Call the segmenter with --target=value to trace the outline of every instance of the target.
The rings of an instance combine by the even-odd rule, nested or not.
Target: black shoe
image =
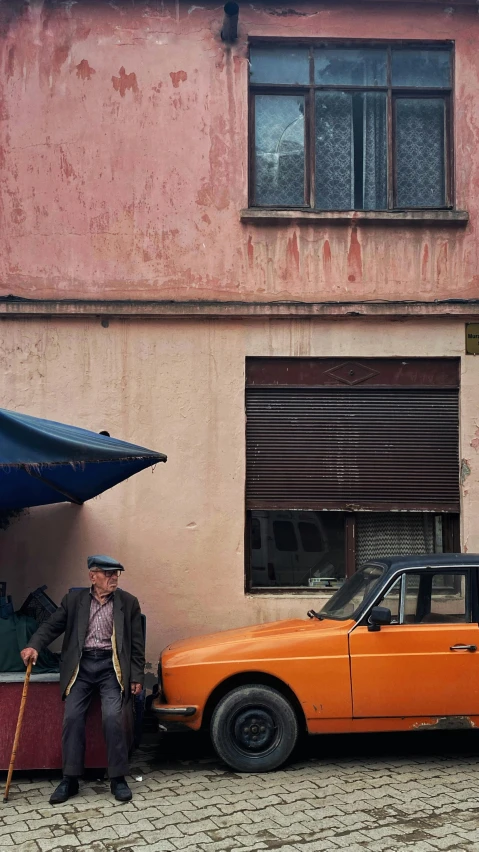
[[[111,778],[111,791],[114,796],[116,800],[123,802],[131,801],[132,797],[132,793],[124,777]]]
[[[79,790],[78,780],[75,777],[65,776],[52,794],[48,802],[53,805],[62,803],[68,800],[72,796],[76,795]]]

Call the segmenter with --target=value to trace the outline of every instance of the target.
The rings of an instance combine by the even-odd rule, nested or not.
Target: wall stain
[[[422,259],[421,274],[423,280],[427,279],[428,275],[429,250],[427,242],[424,246]]]
[[[294,267],[299,271],[300,265],[300,257],[297,234],[294,230],[292,238],[288,238],[287,249],[287,257],[288,265],[292,265]]]
[[[76,66],[77,77],[83,80],[91,80],[91,75],[96,73],[95,69],[94,69],[89,65],[88,60],[84,59]]]
[[[74,169],[70,162],[67,159],[64,151],[60,149],[60,168],[62,173],[68,181],[72,177],[77,177]]]
[[[181,82],[185,82],[187,79],[187,72],[181,70],[177,72],[170,72],[170,76],[174,88],[178,88]]]
[[[11,46],[8,51],[6,62],[6,72],[7,78],[11,78],[14,74],[15,70],[15,47]]]
[[[329,240],[325,239],[322,250],[323,256],[323,267],[326,279],[328,277],[331,271],[332,256],[331,251]]]
[[[254,262],[254,248],[252,238],[251,234],[250,236],[249,234],[247,247],[248,255],[248,260],[250,268],[253,268]]]
[[[437,279],[438,283],[445,283],[447,279],[448,273],[448,245],[445,241],[440,247],[437,259]]]
[[[348,281],[353,282],[362,278],[362,259],[361,246],[359,242],[356,227],[352,227],[350,243],[348,254]]]
[[[133,71],[127,75],[124,66],[122,66],[119,71],[119,77],[112,76],[112,81],[114,89],[120,93],[121,97],[124,97],[127,90],[131,90],[136,95],[139,91],[136,75]]]
[[[474,432],[475,437],[471,440],[470,445],[473,449],[477,451],[479,448],[479,428],[477,425],[476,427],[475,434]]]

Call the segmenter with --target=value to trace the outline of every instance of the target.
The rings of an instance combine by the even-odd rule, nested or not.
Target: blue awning
[[[0,409],[0,510],[20,509],[28,507],[68,501],[81,504],[147,467],[166,461],[166,455],[123,441],[76,427],[11,411]]]

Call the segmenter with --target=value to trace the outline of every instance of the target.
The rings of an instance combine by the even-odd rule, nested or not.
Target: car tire
[[[276,689],[266,686],[252,684],[239,687],[231,691],[220,700],[212,715],[210,730],[212,743],[218,756],[235,771],[256,773],[274,770],[285,762],[295,747],[299,733],[298,721],[291,703]]]

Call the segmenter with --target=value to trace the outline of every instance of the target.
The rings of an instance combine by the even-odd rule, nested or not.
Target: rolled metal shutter
[[[405,510],[459,512],[459,417],[457,388],[405,389],[364,388],[250,387],[246,389],[247,443],[247,508],[271,508]]]

